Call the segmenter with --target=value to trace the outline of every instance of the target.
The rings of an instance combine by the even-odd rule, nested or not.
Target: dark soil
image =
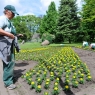
[[[86,63],[90,70],[92,77],[92,81],[88,82],[87,82],[84,84],[79,85],[79,87],[77,88],[71,88],[71,90],[67,92],[66,92],[62,90],[59,95],[94,95],[95,89],[93,88],[94,89],[93,92],[91,87],[90,89],[90,94],[86,94],[86,88],[90,87],[90,85],[91,85],[95,84],[95,51],[87,50],[85,50],[77,48],[73,48],[73,49],[78,55],[82,61]],[[16,64],[14,72],[15,74],[15,78],[14,78],[16,83],[18,86],[17,90],[18,90],[19,95],[44,95],[41,93],[36,93],[34,89],[32,91],[30,88],[29,84],[27,84],[27,82],[23,79],[21,77],[22,73],[23,75],[24,73],[38,64],[38,62],[34,61],[17,61]],[[60,79],[60,87],[64,86],[63,80],[62,82]],[[85,92],[82,91],[85,89]],[[52,84],[51,85],[52,87]],[[94,86],[95,88],[95,85]]]

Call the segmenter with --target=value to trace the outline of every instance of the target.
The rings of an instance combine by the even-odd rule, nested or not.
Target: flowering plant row
[[[39,62],[43,59],[47,59],[48,57],[48,59],[53,55],[55,54],[55,51],[57,51],[63,47],[58,47],[60,48],[56,47],[44,47],[42,48],[35,49],[29,50],[21,50],[20,53],[16,53],[16,58],[17,62],[19,60],[32,60],[39,61]]]
[[[61,92],[59,91],[66,90],[66,91],[70,90],[70,86],[71,87],[77,88],[80,84],[86,84],[84,83],[91,80],[91,76],[90,71],[85,62],[84,64],[79,58],[77,54],[73,51],[71,47],[64,47],[60,50],[54,55],[48,58],[48,57],[44,59],[36,66],[34,67],[36,68],[31,69],[22,76],[22,78],[26,79],[27,82],[33,90],[34,88],[36,92],[39,93],[44,89],[48,90],[46,91],[48,92],[44,92],[43,95],[47,95],[51,94],[53,95],[57,95]],[[62,88],[60,85],[60,81],[64,83],[64,85]],[[51,91],[50,93],[50,89],[52,89]]]

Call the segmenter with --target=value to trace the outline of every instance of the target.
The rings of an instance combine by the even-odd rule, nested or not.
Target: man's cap
[[[15,7],[11,5],[8,5],[4,7],[5,11],[6,9],[9,10],[15,14],[19,15],[16,11]]]

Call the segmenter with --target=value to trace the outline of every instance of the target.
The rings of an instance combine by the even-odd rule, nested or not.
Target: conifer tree
[[[46,10],[46,14],[43,18],[40,26],[40,32],[41,34],[46,33],[54,34],[54,36],[56,32],[57,20],[57,12],[56,7],[54,2],[52,1],[48,8],[47,12]]]
[[[79,19],[77,15],[77,11],[76,0],[62,0],[60,1],[59,12],[58,10],[59,14],[58,21],[57,27],[58,25],[57,30],[58,28],[57,37],[58,41],[61,41],[68,40],[70,44],[73,39],[74,41],[74,37],[75,35],[78,31],[79,23]]]

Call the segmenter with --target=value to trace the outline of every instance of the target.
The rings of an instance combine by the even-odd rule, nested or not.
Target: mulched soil
[[[81,92],[84,88],[85,89],[94,83],[95,85],[95,52],[90,50],[85,50],[77,48],[73,48],[73,49],[78,55],[82,61],[86,63],[90,70],[92,77],[92,81],[88,82],[87,82],[84,84],[80,84],[78,88],[71,88],[71,90],[67,92],[64,92],[63,89],[59,95],[76,95],[77,92]],[[16,83],[18,86],[17,91],[18,89],[18,93],[21,93],[18,95],[44,95],[41,93],[36,93],[34,89],[32,91],[29,86],[25,80],[21,78],[21,75],[24,74],[24,73],[38,64],[38,62],[34,61],[17,61],[16,64],[14,72],[15,77],[14,79]],[[60,85],[61,87],[64,86],[63,80],[62,82],[60,79]],[[82,95],[86,95],[84,94],[79,94]],[[90,95],[92,95],[91,93]],[[52,87],[52,84],[51,85]]]

